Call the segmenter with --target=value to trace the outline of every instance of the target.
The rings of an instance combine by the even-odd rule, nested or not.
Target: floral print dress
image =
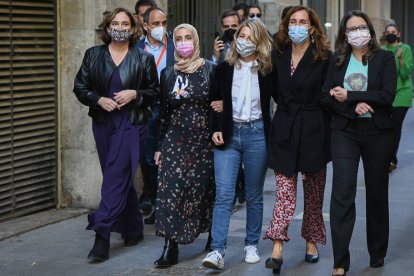
[[[162,142],[161,151],[161,163],[158,174],[158,187],[155,212],[156,220],[155,224],[157,235],[168,238],[180,244],[189,244],[202,233],[210,230],[212,211],[214,200],[214,183],[213,148],[209,133],[209,119],[210,105],[208,84],[203,74],[203,65],[197,71],[191,74],[186,74],[175,71],[175,83],[164,79],[161,88],[161,107],[159,131],[159,137]]]

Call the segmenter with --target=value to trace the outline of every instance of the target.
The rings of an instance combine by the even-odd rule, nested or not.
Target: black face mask
[[[229,43],[233,42],[234,38],[234,34],[235,34],[237,30],[230,28],[226,30],[225,30],[221,36],[221,41],[222,39],[223,43]]]
[[[394,43],[397,39],[397,35],[393,34],[387,34],[385,37],[388,43]]]

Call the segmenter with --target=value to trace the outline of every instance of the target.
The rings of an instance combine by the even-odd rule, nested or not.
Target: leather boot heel
[[[178,263],[178,255],[179,251],[178,249],[178,245],[176,242],[166,239],[166,243],[163,250],[162,254],[159,259],[154,262],[154,266],[157,268],[165,268],[169,267]]]
[[[95,241],[93,247],[89,253],[88,258],[94,261],[101,262],[107,260],[109,257],[109,252],[110,244],[109,240],[104,239],[102,236],[97,233],[96,233],[95,237]]]

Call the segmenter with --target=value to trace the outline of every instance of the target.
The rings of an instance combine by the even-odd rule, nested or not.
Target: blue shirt
[[[144,50],[149,53],[151,53],[154,57],[156,65],[158,64],[157,68],[159,81],[160,80],[160,76],[162,69],[166,68],[167,58],[167,52],[166,45],[162,41],[158,46],[154,47],[149,43],[147,36],[146,36],[144,41],[145,45],[145,46]],[[160,61],[159,59],[160,57],[163,52],[163,55]]]

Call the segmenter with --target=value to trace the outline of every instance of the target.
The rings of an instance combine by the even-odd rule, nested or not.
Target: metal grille
[[[361,8],[361,0],[348,0],[344,1],[344,14],[345,14],[353,10],[360,10]]]
[[[327,21],[326,0],[308,0],[308,6],[314,10],[318,16],[322,24],[322,25]]]
[[[23,1],[0,1],[0,221],[55,206],[56,166],[56,118],[55,43],[56,39],[55,1],[51,0]]]

